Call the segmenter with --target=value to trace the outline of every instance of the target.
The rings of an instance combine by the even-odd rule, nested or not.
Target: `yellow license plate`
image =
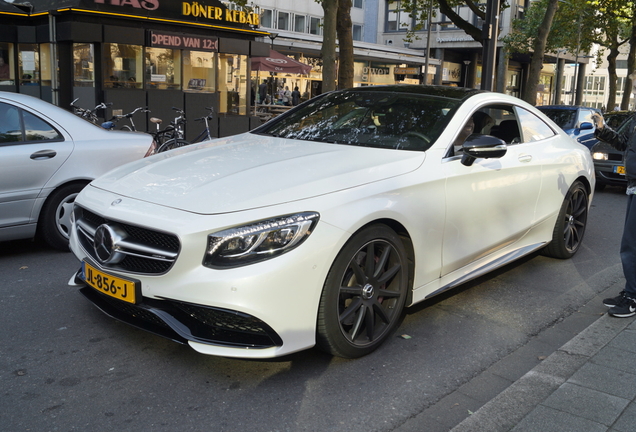
[[[615,166],[614,168],[614,172],[619,174],[624,175],[626,174],[625,167],[623,166]]]
[[[137,302],[137,296],[140,285],[138,282],[115,276],[105,273],[86,262],[83,262],[84,268],[84,279],[87,284],[102,293],[126,302],[133,303]]]

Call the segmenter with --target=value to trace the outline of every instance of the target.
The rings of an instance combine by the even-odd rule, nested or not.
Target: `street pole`
[[[426,55],[425,63],[424,78],[424,85],[428,84],[429,63],[430,51],[430,44],[431,32],[432,20],[433,0],[429,0],[428,20],[427,25],[427,32]]]
[[[486,17],[486,21],[482,27],[483,47],[483,71],[482,76],[481,89],[493,91],[494,86],[494,79],[496,59],[496,52],[499,29],[498,20],[499,16],[500,0],[487,0]]]

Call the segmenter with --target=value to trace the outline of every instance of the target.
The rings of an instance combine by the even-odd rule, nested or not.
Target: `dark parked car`
[[[596,140],[596,142],[591,149],[597,182],[596,187],[597,190],[602,190],[608,185],[622,186],[626,187],[627,184],[625,174],[624,152],[618,150],[604,142]],[[620,133],[628,126],[630,116],[635,112],[625,111],[608,113],[604,117],[605,123]],[[617,122],[619,126],[616,126]]]
[[[589,148],[596,142],[594,135],[594,124],[592,120],[592,114],[601,112],[595,108],[580,106],[556,105],[537,106],[537,108],[541,111],[563,129],[567,134],[575,139],[580,143]]]

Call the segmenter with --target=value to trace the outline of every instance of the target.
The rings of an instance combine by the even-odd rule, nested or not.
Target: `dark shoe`
[[[616,306],[625,295],[626,294],[624,290],[620,292],[618,296],[611,298],[607,298],[603,300],[603,304],[607,307],[611,308]]]
[[[636,314],[636,300],[628,297],[625,294],[615,306],[609,309],[608,313],[612,316],[622,318],[630,317]]]

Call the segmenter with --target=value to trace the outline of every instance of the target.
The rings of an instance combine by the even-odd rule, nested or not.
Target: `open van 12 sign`
[[[149,41],[148,45],[151,47],[156,47],[176,49],[188,49],[202,51],[218,51],[218,38],[194,35],[149,31]]]

